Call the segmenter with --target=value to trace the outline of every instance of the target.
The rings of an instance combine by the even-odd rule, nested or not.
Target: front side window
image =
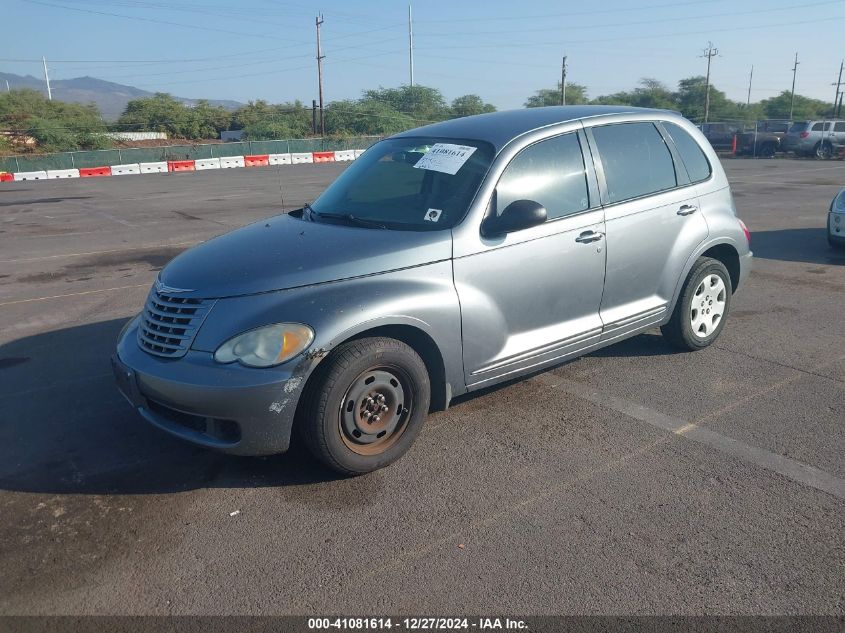
[[[711,167],[708,160],[698,144],[689,134],[678,125],[664,121],[663,125],[675,144],[688,173],[691,182],[694,183],[705,180],[711,176]]]
[[[845,132],[845,121],[841,122],[836,122],[834,126],[834,131],[837,132]]]
[[[518,200],[532,200],[545,207],[550,220],[589,209],[589,198],[586,171],[581,147],[576,133],[571,133],[538,142],[521,151],[507,166],[496,188],[496,211],[499,216],[509,204]]]
[[[403,230],[435,230],[451,228],[461,221],[492,161],[494,148],[486,142],[478,141],[419,137],[386,139],[371,147],[336,179],[311,206],[314,212],[311,217],[317,221],[358,223]]]
[[[602,126],[591,128],[593,133],[604,170],[609,202],[614,203],[663,191],[677,186],[677,179],[672,156],[663,138],[652,122],[635,122]]]

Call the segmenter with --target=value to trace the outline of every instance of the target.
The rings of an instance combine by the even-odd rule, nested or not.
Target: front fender
[[[451,259],[412,268],[358,278],[248,296],[220,299],[210,312],[195,339],[192,349],[213,352],[226,340],[247,330],[276,322],[294,322],[308,324],[315,331],[315,340],[305,352],[280,366],[293,365],[306,380],[324,357],[343,342],[366,331],[385,326],[409,326],[422,331],[434,341],[443,359],[445,378],[456,394],[464,392],[460,313],[459,304],[453,281]]]

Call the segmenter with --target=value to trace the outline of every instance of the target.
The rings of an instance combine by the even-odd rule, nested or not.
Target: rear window
[[[699,182],[708,179],[712,173],[710,164],[704,153],[696,141],[684,130],[680,126],[668,122],[664,122],[664,127],[674,142],[683,162],[692,183]]]
[[[808,125],[808,122],[799,122],[793,124],[789,129],[788,133],[793,134],[798,134],[805,131]]]
[[[677,183],[673,159],[667,146],[654,124],[649,122],[637,122],[593,127],[592,132],[596,142],[604,171],[608,191],[609,201],[613,203],[647,195],[676,187]]]

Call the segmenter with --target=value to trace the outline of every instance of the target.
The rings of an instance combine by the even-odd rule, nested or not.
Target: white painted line
[[[552,374],[541,374],[533,379],[546,385],[613,410],[650,425],[708,446],[746,462],[751,463],[781,475],[791,480],[827,493],[841,500],[845,500],[845,480],[817,468],[758,447],[750,445],[679,418],[667,415],[639,404],[598,391],[584,384],[568,380]]]
[[[9,301],[0,303],[0,307],[4,306],[20,304],[31,302],[42,301],[70,297],[87,295],[106,292],[144,287],[148,288],[152,285],[149,283],[144,283],[119,287],[102,289],[57,295],[42,297]]]

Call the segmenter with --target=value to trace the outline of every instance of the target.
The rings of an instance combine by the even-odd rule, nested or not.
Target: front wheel
[[[405,343],[391,338],[374,337],[354,340],[339,346],[322,364],[306,392],[299,423],[301,433],[310,452],[327,466],[343,474],[358,475],[387,466],[407,452],[420,431],[429,407],[431,387],[426,366],[418,354]]]
[[[703,257],[696,261],[685,282],[670,321],[660,329],[662,333],[672,345],[684,350],[695,351],[707,347],[717,339],[723,328],[730,308],[731,296],[731,283],[729,274],[726,268],[719,260]]]

